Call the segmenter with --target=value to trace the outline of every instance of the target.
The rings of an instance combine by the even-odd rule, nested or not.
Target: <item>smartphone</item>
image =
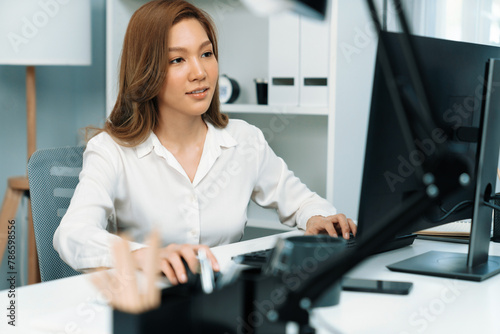
[[[361,279],[349,278],[344,278],[342,281],[342,289],[345,291],[353,291],[364,292],[381,293],[390,294],[407,295],[411,290],[413,286],[413,283],[409,282],[392,281],[378,280]]]

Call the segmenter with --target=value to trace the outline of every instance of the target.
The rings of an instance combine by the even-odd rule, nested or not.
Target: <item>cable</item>
[[[447,212],[442,208],[440,209],[446,212],[446,214],[434,222],[435,223],[443,221],[456,211],[460,209],[462,207],[466,207],[473,203],[473,201],[471,200],[467,200],[460,202]]]
[[[500,206],[495,205],[485,201],[483,201],[483,203],[484,205],[493,209],[500,212]]]
[[[459,203],[454,207],[450,210],[449,211],[442,207],[441,205],[439,206],[440,210],[446,214],[447,214],[451,211],[454,211],[458,209],[457,207],[463,205],[467,204],[471,204],[474,202],[471,200],[465,200]]]

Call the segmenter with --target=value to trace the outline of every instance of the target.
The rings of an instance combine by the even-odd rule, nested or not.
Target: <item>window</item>
[[[411,25],[412,32],[417,35],[483,44],[500,45],[500,0],[402,0],[406,10],[405,12]],[[387,13],[388,21],[388,29],[392,31],[398,31],[397,16],[392,6],[389,4]]]
[[[489,35],[489,42],[493,44],[500,45],[500,0],[494,0],[492,1],[491,12],[489,18],[491,22],[490,30]],[[484,14],[487,15],[487,13]]]

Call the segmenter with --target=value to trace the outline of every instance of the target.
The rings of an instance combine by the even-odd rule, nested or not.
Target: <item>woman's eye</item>
[[[202,57],[211,57],[213,54],[213,52],[209,51],[204,53],[203,53]]]
[[[182,60],[182,58],[176,58],[172,60],[169,62],[172,64],[177,64],[181,62]]]

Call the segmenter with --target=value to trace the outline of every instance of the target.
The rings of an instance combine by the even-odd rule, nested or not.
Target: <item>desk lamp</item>
[[[0,1],[0,65],[26,66],[27,140],[27,159],[36,151],[36,99],[35,66],[49,65],[56,66],[78,66],[91,64],[91,13],[90,0],[69,1],[65,0],[25,0],[21,1]],[[14,218],[20,201],[23,194],[30,190],[27,176],[9,178],[0,216],[0,261],[2,260],[7,240],[7,231],[8,221]],[[36,250],[30,211],[28,209],[29,225],[28,229],[29,259],[28,282],[33,283],[39,280],[38,276]],[[10,110],[3,111],[6,115]]]
[[[292,11],[312,18],[321,20],[325,18],[327,10],[327,0],[241,0],[245,5],[256,14],[261,16],[265,16],[288,11]]]

